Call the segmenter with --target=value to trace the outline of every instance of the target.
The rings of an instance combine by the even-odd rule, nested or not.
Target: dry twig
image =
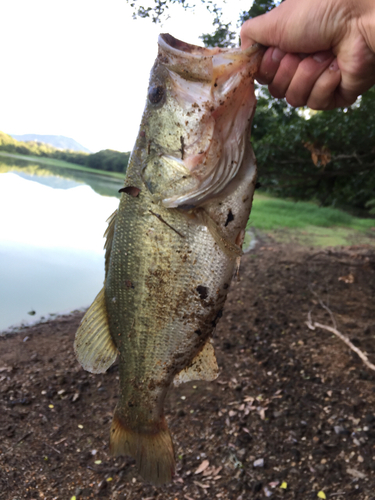
[[[311,310],[308,313],[308,321],[305,322],[309,329],[315,330],[315,328],[319,328],[323,329],[332,333],[342,340],[348,347],[356,353],[367,367],[375,372],[375,365],[370,362],[365,354],[359,349],[344,335],[339,331],[338,331],[336,322],[332,312],[329,308],[320,298],[317,293],[310,288],[311,292],[316,296],[320,304],[329,314],[332,321],[334,327],[329,327],[331,326],[321,324],[321,323],[312,321]]]

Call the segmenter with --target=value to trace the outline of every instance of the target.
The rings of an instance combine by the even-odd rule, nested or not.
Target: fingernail
[[[324,51],[322,52],[318,52],[315,54],[314,54],[312,58],[317,62],[320,63],[322,63],[333,57],[333,55],[331,51]]]
[[[336,58],[335,58],[333,62],[330,64],[329,69],[329,70],[334,71],[340,70],[339,69],[338,62]]]
[[[275,48],[274,49],[271,57],[272,61],[280,63],[279,62],[282,60],[286,53],[278,48],[277,47]]]

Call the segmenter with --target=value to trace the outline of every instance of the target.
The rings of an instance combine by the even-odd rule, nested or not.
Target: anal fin
[[[103,373],[113,364],[116,359],[118,351],[111,337],[109,329],[105,302],[104,287],[103,287],[86,313],[82,320],[75,337],[74,348],[77,359],[84,369],[92,373]]]
[[[174,379],[174,384],[178,385],[181,383],[196,380],[201,380],[212,381],[217,378],[219,370],[213,346],[209,340],[208,340],[201,351],[197,354],[189,366],[178,373]]]

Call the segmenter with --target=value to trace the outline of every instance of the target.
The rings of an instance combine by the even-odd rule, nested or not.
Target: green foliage
[[[130,154],[131,153],[121,153],[117,151],[106,149],[94,154],[89,155],[86,160],[86,166],[91,168],[105,170],[115,172],[125,172],[126,170]]]
[[[52,158],[66,161],[82,165],[84,165],[87,156],[87,153],[57,149],[47,144],[34,141],[30,141],[24,142],[15,140],[11,136],[0,131],[0,150],[16,154],[29,155]]]
[[[374,198],[375,186],[375,151],[373,146],[375,131],[375,86],[363,96],[359,103],[350,108],[316,113],[308,120],[285,103],[274,99],[266,92],[262,92],[258,102],[258,106],[254,121],[253,136],[253,143],[259,166],[259,179],[263,188],[280,196],[298,199],[316,199],[322,205],[333,205],[364,210],[372,208],[367,204]]]
[[[68,162],[77,165],[79,165],[94,169],[124,173],[126,170],[130,154],[111,150],[104,150],[94,154],[65,150],[60,150],[46,144],[33,141],[23,142],[15,140],[10,136],[0,131],[0,151],[4,151],[10,153],[51,159]]]
[[[254,1],[249,11],[244,11],[241,15],[240,19],[242,23],[248,19],[250,19],[266,13],[280,3],[280,1],[274,0],[254,0]]]
[[[223,24],[219,21],[217,24],[217,27],[214,33],[210,34],[202,34],[200,37],[206,47],[231,47],[235,45],[235,33],[229,29],[230,25],[228,24]]]
[[[174,4],[179,4],[185,9],[190,9],[194,8],[194,4],[192,4],[185,0],[154,0],[154,4],[153,7],[145,7],[141,4],[143,0],[125,0],[133,9],[133,18],[151,18],[154,23],[160,23],[165,16],[168,9],[169,5]],[[213,0],[200,0],[215,17],[216,20],[220,15],[220,10],[217,6]]]
[[[366,203],[366,208],[368,208],[370,214],[374,214],[375,216],[375,198],[371,199]]]
[[[230,24],[224,24],[221,19],[221,15],[217,15],[213,23],[216,28],[212,34],[204,34],[200,37],[206,47],[212,47],[216,46],[223,47],[231,47],[236,45],[235,37],[235,33],[230,30]],[[267,12],[281,2],[277,0],[254,0],[251,8],[247,11],[242,12],[239,16],[239,23],[241,24],[248,19],[258,16]]]

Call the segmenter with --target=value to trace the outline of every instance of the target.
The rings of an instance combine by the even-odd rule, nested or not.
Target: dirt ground
[[[73,338],[83,313],[79,312],[0,337],[0,436],[0,498],[8,500],[33,499],[63,500],[92,498],[138,500],[231,499],[235,500],[294,499],[375,500],[375,374],[337,337],[322,329],[311,330],[305,325],[310,311],[312,320],[332,327],[330,312],[322,307],[321,300],[332,312],[340,330],[375,363],[375,249],[367,246],[320,250],[285,246],[267,239],[243,258],[239,281],[232,284],[223,316],[216,329],[214,342],[221,373],[215,382],[190,383],[171,390],[166,405],[166,414],[175,443],[177,474],[172,484],[158,489],[141,481],[130,458],[111,458],[108,451],[109,428],[118,393],[118,368],[115,364],[105,375],[92,375],[80,368],[73,355]]]

